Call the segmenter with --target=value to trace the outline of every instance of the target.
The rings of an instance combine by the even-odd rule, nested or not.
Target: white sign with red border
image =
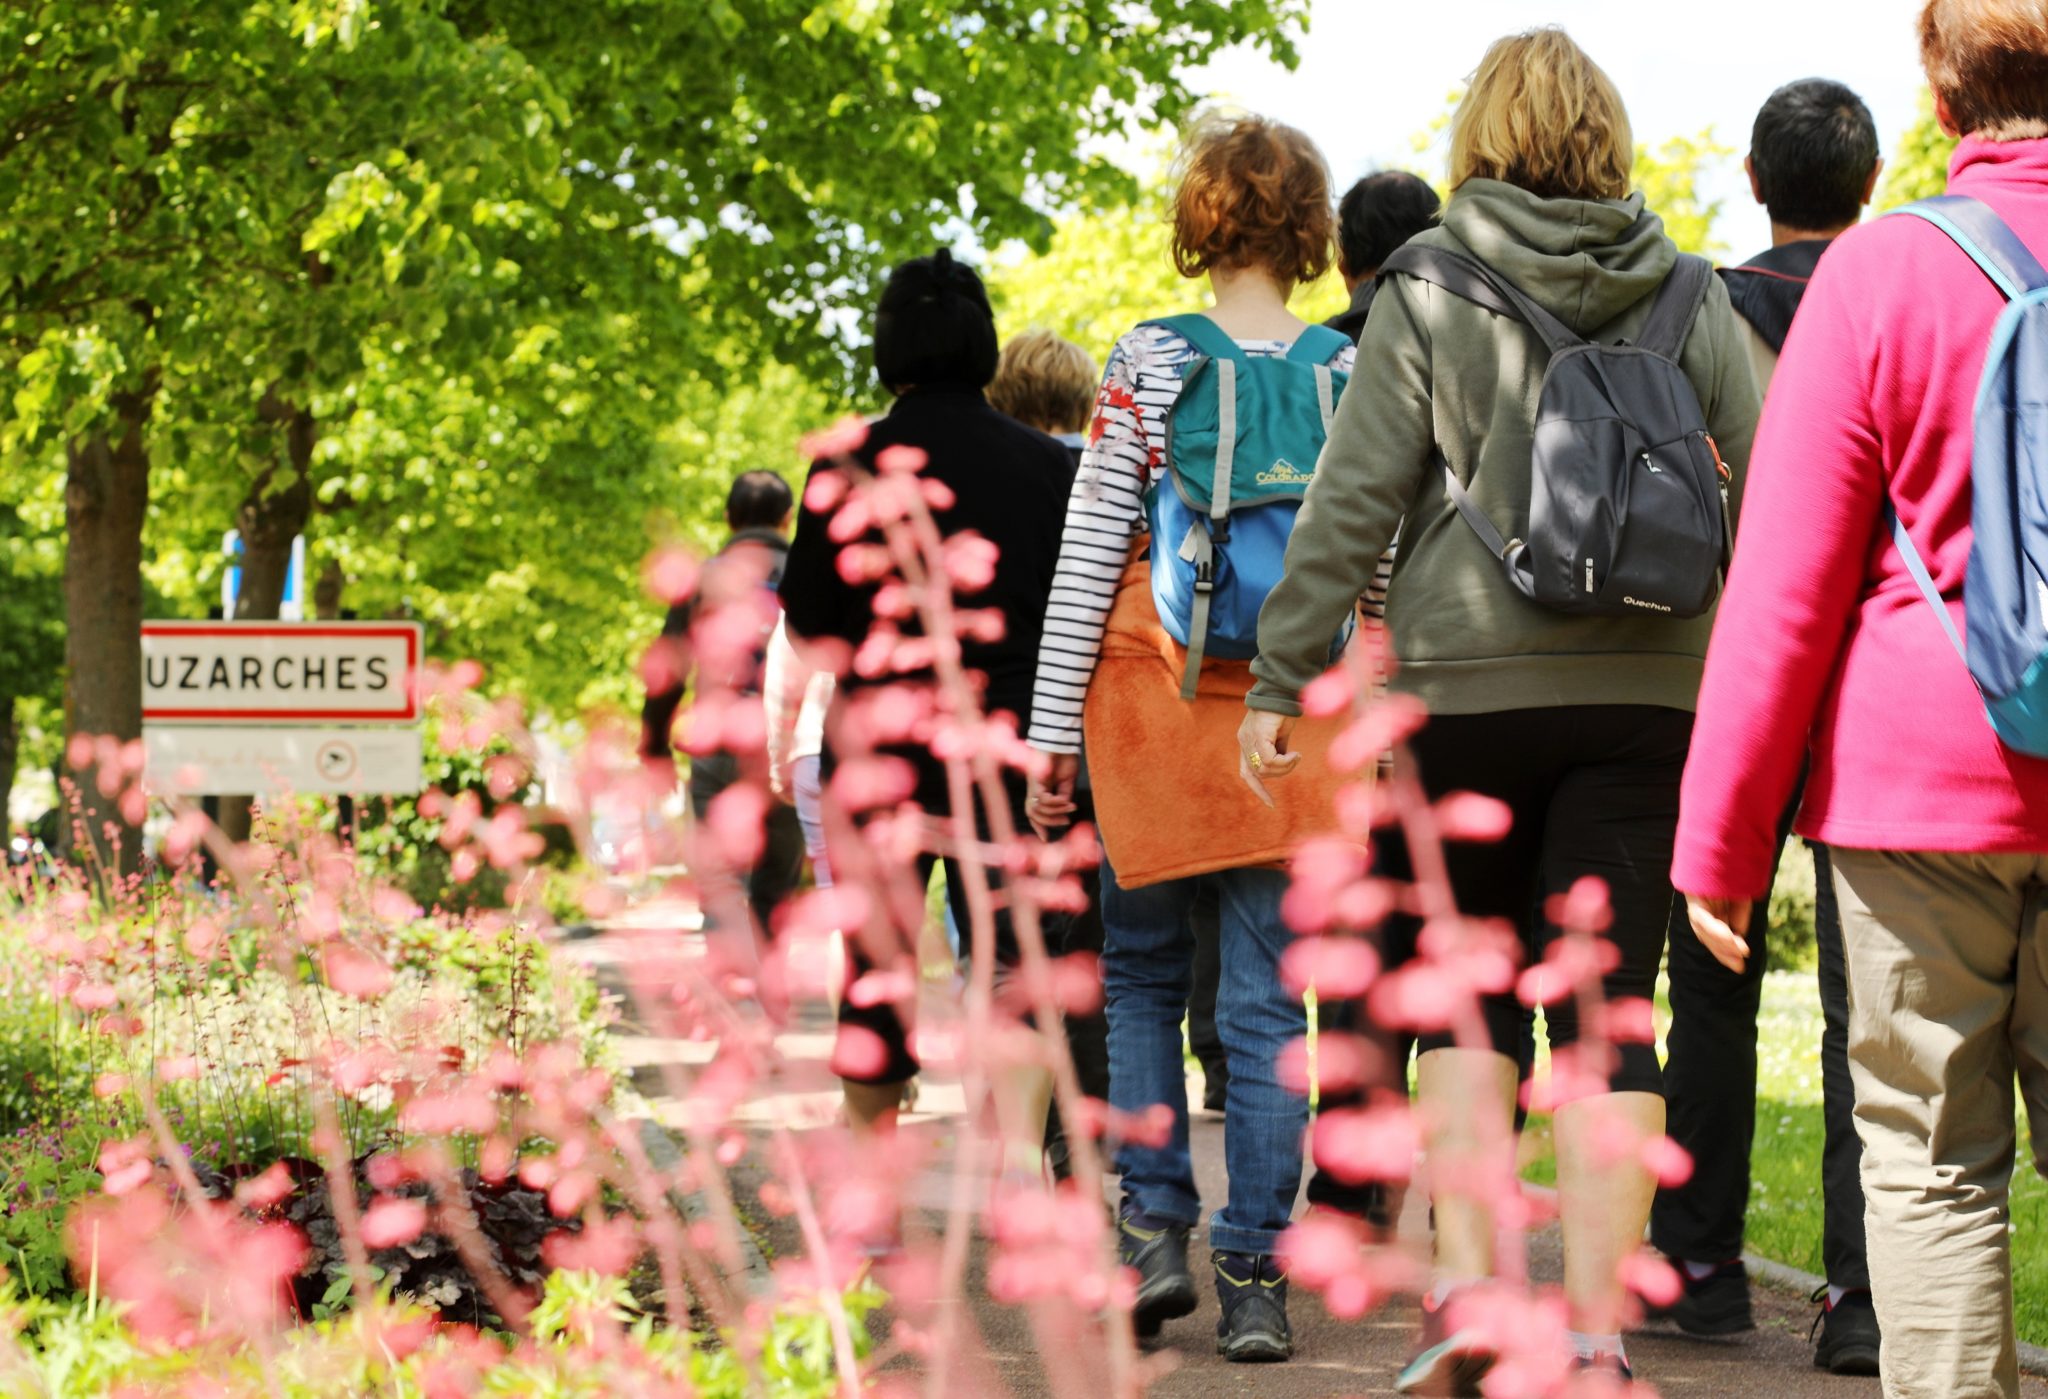
[[[143,718],[147,724],[296,723],[414,723],[420,716],[422,627],[414,622],[303,623],[163,621],[142,624]]]
[[[145,781],[152,790],[165,795],[278,794],[416,794],[422,787],[422,737],[417,727],[372,727],[155,725],[144,728]]]

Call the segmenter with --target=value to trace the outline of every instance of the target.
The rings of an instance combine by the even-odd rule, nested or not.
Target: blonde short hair
[[[1959,131],[1999,142],[2048,136],[2048,0],[1929,0],[1920,19],[1921,58],[1931,86],[1943,98]]]
[[[1622,200],[1629,195],[1634,152],[1633,134],[1625,108],[1611,78],[1559,27],[1545,27],[1502,38],[1488,48],[1452,121],[1448,178],[1453,189],[1474,178],[1501,180],[1545,198]]]
[[[1001,349],[995,375],[986,391],[990,404],[1010,418],[1047,432],[1081,431],[1090,419],[1098,378],[1097,366],[1085,350],[1048,330],[1036,327],[1010,339]]]

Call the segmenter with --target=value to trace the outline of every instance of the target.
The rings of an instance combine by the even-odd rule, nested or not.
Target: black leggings
[[[906,1082],[920,1067],[912,1049],[909,1032],[895,1002],[886,1000],[861,1007],[842,997],[837,1018],[842,1031],[851,1028],[872,1033],[880,1041],[881,1061],[870,1066],[865,1055],[858,1056],[858,1064],[835,1056],[835,1070],[850,1081],[881,1085]],[[925,890],[935,864],[944,863],[948,905],[964,938],[971,936],[972,921],[964,877],[955,860],[923,855],[915,862],[916,889]],[[1014,967],[1019,958],[1013,922],[1002,896],[1002,872],[991,864],[986,873],[999,902],[994,919],[994,950],[998,966]],[[891,948],[905,950],[914,968],[926,908],[921,897],[907,907],[889,912]],[[948,813],[944,769],[927,755],[919,754],[919,803],[927,811],[942,816]],[[1004,772],[1005,795],[1015,829],[1027,829],[1023,814],[1025,784],[1020,774]],[[846,938],[850,984],[875,966],[859,936]],[[990,825],[976,788],[976,828],[981,839],[990,839]],[[832,855],[834,871],[841,869],[840,856]],[[850,864],[846,878],[857,877]],[[963,960],[972,948],[963,947]]]
[[[1658,707],[1617,705],[1544,708],[1434,717],[1411,743],[1418,776],[1432,800],[1455,791],[1477,792],[1505,802],[1514,815],[1507,837],[1493,844],[1457,843],[1445,847],[1450,880],[1461,913],[1511,921],[1520,931],[1525,964],[1538,960],[1559,931],[1542,917],[1544,903],[1588,875],[1607,884],[1615,916],[1607,935],[1620,951],[1619,965],[1602,980],[1605,998],[1653,998],[1674,896],[1670,876],[1680,785],[1694,718],[1689,712]],[[1619,1044],[1618,1062],[1608,1080],[1613,1091],[1661,1092],[1661,1073],[1653,1044]],[[1496,1051],[1516,1058],[1525,1033],[1524,1009],[1511,992],[1481,1002],[1488,1035]],[[1544,1008],[1550,1043],[1559,1047],[1579,1039],[1578,1007],[1569,999]],[[1382,868],[1394,878],[1412,878],[1407,852],[1397,835],[1382,847]],[[1389,954],[1414,940],[1413,924],[1387,929]],[[1421,1035],[1422,1052],[1455,1044],[1448,1032]]]

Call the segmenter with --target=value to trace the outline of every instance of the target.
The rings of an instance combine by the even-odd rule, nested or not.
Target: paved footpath
[[[1289,1306],[1298,1346],[1295,1361],[1280,1366],[1232,1366],[1213,1353],[1216,1302],[1205,1282],[1199,1312],[1169,1325],[1162,1339],[1178,1363],[1150,1392],[1165,1399],[1349,1399],[1393,1394],[1392,1379],[1409,1350],[1416,1325],[1413,1305],[1391,1306],[1361,1321],[1332,1320],[1314,1295],[1300,1293]],[[1733,1341],[1705,1342],[1684,1337],[1667,1323],[1653,1325],[1627,1338],[1637,1373],[1663,1396],[1766,1396],[1770,1399],[1874,1399],[1882,1393],[1877,1380],[1838,1378],[1813,1370],[1808,1336],[1815,1309],[1804,1297],[1759,1285],[1755,1290],[1758,1330]],[[1022,1399],[1053,1395],[1024,1313],[992,1303],[979,1285],[981,1245],[977,1244],[969,1299],[988,1350],[986,1380],[954,1386],[960,1396],[1007,1392]],[[667,1070],[706,1063],[715,1047],[705,1043],[650,1038],[629,1015],[619,1031],[621,1053],[657,1120],[674,1117]],[[769,1120],[823,1119],[835,1097],[814,1074],[807,1090],[743,1104],[735,1119],[756,1131]],[[957,1083],[927,1080],[905,1128],[932,1136],[942,1149],[959,1121],[964,1103]],[[1192,1123],[1192,1146],[1204,1201],[1212,1205],[1224,1199],[1223,1128],[1220,1116],[1203,1112]],[[790,1062],[821,1069],[831,1038],[821,1026],[779,1037],[777,1046]],[[1554,1226],[1531,1240],[1531,1266],[1538,1280],[1556,1282],[1562,1267]],[[618,984],[609,967],[626,948],[607,938],[570,946],[571,952],[597,965],[605,981]],[[768,1225],[770,1251],[786,1257],[802,1251],[793,1226],[776,1220]],[[935,1174],[917,1183],[914,1198],[935,1205],[947,1198],[951,1179]],[[2022,1385],[2025,1399],[2048,1399],[2048,1385],[2030,1376]],[[1198,1239],[1190,1257],[1201,1279],[1206,1253]],[[888,1317],[877,1318],[878,1338],[886,1341]]]

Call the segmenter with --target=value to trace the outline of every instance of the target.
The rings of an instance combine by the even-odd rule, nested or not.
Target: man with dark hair
[[[1340,200],[1338,226],[1339,271],[1352,298],[1350,307],[1324,323],[1358,341],[1362,334],[1376,286],[1379,267],[1395,250],[1436,222],[1441,205],[1438,195],[1425,181],[1405,171],[1383,171],[1358,180]]]
[[[1744,163],[1755,199],[1767,209],[1772,227],[1772,247],[1739,267],[1721,269],[1735,308],[1751,334],[1752,361],[1760,388],[1766,389],[1802,293],[1822,253],[1834,238],[1856,224],[1872,198],[1883,166],[1875,124],[1867,107],[1854,91],[1839,83],[1817,78],[1786,84],[1771,95],[1754,121],[1751,152]]]
[[[766,642],[773,629],[778,604],[775,592],[785,568],[794,498],[790,487],[776,472],[753,470],[740,474],[729,490],[725,516],[731,537],[705,566],[694,594],[671,607],[646,665],[650,685],[643,709],[642,759],[673,781],[672,728],[694,668],[700,690],[709,682],[745,695],[759,695]],[[770,804],[764,852],[746,878],[749,903],[764,928],[773,909],[795,890],[802,874],[805,847],[793,807],[774,801]],[[761,646],[720,675],[707,677],[690,635],[701,603],[711,608],[756,607],[762,614]],[[702,822],[713,800],[742,779],[739,757],[724,751],[692,757],[687,787],[693,818]]]
[[[1756,1112],[1756,1038],[1766,957],[1751,956],[1740,974],[1720,964],[1691,931],[1683,899],[1675,905],[1669,949],[1672,1019],[1665,1073],[1668,1132],[1694,1159],[1694,1174],[1683,1186],[1660,1191],[1651,1216],[1651,1240],[1679,1269],[1686,1288],[1670,1315],[1689,1334],[1729,1335],[1753,1327],[1746,1270],[1741,1260]],[[1754,195],[1770,214],[1773,246],[1741,266],[1720,269],[1747,339],[1759,387],[1767,388],[1806,287],[1830,241],[1856,224],[1882,169],[1875,126],[1866,105],[1846,86],[1820,78],[1788,83],[1770,96],[1755,120],[1747,167]],[[1879,1338],[1865,1247],[1863,1199],[1847,1057],[1847,990],[1841,926],[1826,848],[1815,843],[1817,944],[1824,1023],[1822,1062],[1825,1128],[1823,1261],[1829,1285],[1814,1363],[1837,1374],[1877,1374]],[[1751,926],[1763,928],[1767,913],[1759,906]]]

